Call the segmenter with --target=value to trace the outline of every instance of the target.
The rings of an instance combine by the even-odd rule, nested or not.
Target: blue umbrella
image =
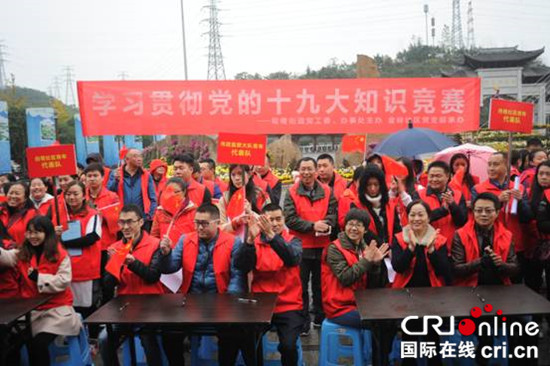
[[[457,145],[454,141],[450,139],[443,134],[428,128],[414,128],[410,123],[408,128],[395,133],[389,136],[376,146],[374,153],[382,154],[397,157],[414,157],[418,155],[437,152],[449,147],[452,147]]]

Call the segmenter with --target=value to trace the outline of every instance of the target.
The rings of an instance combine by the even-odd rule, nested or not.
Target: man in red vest
[[[173,167],[174,169],[174,176],[183,179],[188,186],[187,191],[187,195],[192,202],[197,206],[199,206],[204,203],[211,203],[211,195],[209,190],[203,185],[197,182],[193,177],[195,160],[190,154],[182,154],[174,157]]]
[[[455,278],[454,285],[470,286],[511,284],[510,278],[519,272],[519,267],[515,253],[511,232],[498,220],[500,205],[498,197],[491,193],[486,192],[478,195],[473,202],[473,209],[474,217],[462,228],[456,231],[452,245],[452,259]]]
[[[334,195],[337,201],[339,201],[341,196],[347,187],[347,181],[338,174],[334,168],[335,163],[331,155],[327,154],[321,154],[317,159],[317,168],[318,178],[320,182],[326,184],[331,188]]]
[[[306,321],[302,334],[307,335],[310,329],[309,314],[309,294],[308,290],[311,276],[314,319],[314,326],[320,327],[324,317],[322,308],[321,287],[321,258],[323,250],[330,242],[330,234],[335,230],[337,222],[337,202],[329,186],[317,181],[316,161],[309,157],[301,159],[298,163],[297,168],[299,172],[299,181],[290,188],[284,203],[284,211],[286,219],[286,224],[292,234],[301,239],[303,248],[301,268],[302,292],[303,305]]]
[[[143,167],[143,159],[142,152],[137,149],[129,149],[124,159],[124,164],[119,168],[112,171],[107,186],[109,190],[115,192],[119,195],[119,199],[124,205],[131,204],[135,204],[145,213],[145,219],[144,230],[149,231],[151,226],[153,217],[157,206],[157,199],[154,182],[152,176]]]
[[[241,240],[226,232],[219,230],[220,217],[218,207],[207,202],[197,208],[194,220],[196,231],[181,237],[173,250],[171,241],[167,236],[161,240],[161,250],[164,256],[161,265],[162,273],[174,273],[181,269],[183,280],[180,290],[183,294],[192,293],[240,293],[245,292],[245,276],[239,269],[235,267],[233,258],[238,249],[242,244]],[[218,332],[219,358],[220,365],[234,365],[238,350],[242,349],[245,360],[249,361],[253,360],[255,347],[253,338],[242,329],[231,328],[226,332]]]
[[[117,286],[119,294],[131,295],[152,294],[163,294],[163,289],[159,280],[161,275],[160,266],[162,255],[159,249],[159,240],[151,236],[143,229],[144,222],[142,210],[136,205],[130,204],[124,206],[120,213],[118,223],[122,233],[123,239],[115,243],[109,248],[109,252],[113,254],[118,251],[127,251],[124,263],[120,269],[119,281],[112,273],[106,272],[103,279],[104,286],[113,289]],[[156,335],[142,334],[140,338],[149,364],[156,365],[162,364],[161,356]],[[116,348],[111,350],[106,331],[100,335],[100,350],[104,365],[117,365],[118,361]],[[177,357],[178,353],[182,349],[179,345],[170,347],[169,337],[163,335],[163,342],[166,353],[171,363],[179,361]],[[130,244],[129,252],[125,247]],[[183,356],[179,357],[183,360]]]
[[[224,182],[218,177],[216,177],[216,163],[213,159],[207,158],[209,159],[203,159],[199,162],[200,168],[200,172],[203,179],[208,181],[212,181],[217,184],[222,193],[228,190],[228,183]]]
[[[480,194],[486,192],[490,192],[497,196],[502,206],[499,212],[499,219],[512,234],[516,252],[520,258],[520,263],[524,250],[524,240],[530,239],[523,236],[524,228],[520,220],[530,218],[530,210],[526,192],[522,184],[519,185],[519,189],[514,189],[514,183],[507,180],[508,167],[507,167],[508,157],[506,153],[496,152],[488,159],[488,173],[489,179],[472,187],[472,201]],[[518,200],[517,214],[511,214],[512,203],[514,199]]]
[[[269,194],[270,196],[271,202],[279,204],[280,202],[282,190],[282,185],[280,179],[276,176],[275,176],[271,170],[270,163],[270,158],[269,154],[266,154],[265,165],[255,167],[255,175],[254,180],[256,184],[257,179],[260,179],[266,182],[270,190]]]
[[[440,234],[447,239],[447,249],[449,254],[453,235],[457,229],[463,226],[467,220],[467,209],[465,201],[460,191],[452,188],[448,185],[450,180],[450,169],[447,163],[440,161],[434,161],[428,167],[428,187],[424,190],[420,190],[419,195],[420,199],[427,203],[431,207],[430,223],[434,228],[440,230]]]
[[[252,271],[253,277],[251,287],[251,293],[269,292],[278,294],[278,298],[271,324],[276,327],[279,339],[279,349],[282,365],[297,365],[298,357],[296,342],[302,330],[304,322],[302,299],[302,291],[299,266],[301,259],[302,247],[300,239],[293,236],[285,228],[285,220],[281,206],[271,202],[262,209],[262,216],[249,224],[246,245],[241,246],[235,256],[235,266],[245,272]]]

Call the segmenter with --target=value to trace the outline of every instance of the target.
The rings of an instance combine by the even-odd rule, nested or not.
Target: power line
[[[73,71],[71,66],[67,66],[64,68],[65,76],[64,74],[65,80],[65,105],[72,105],[76,105],[76,101],[73,86],[74,81],[73,77],[74,77]],[[71,98],[71,104],[69,102],[69,95]]]
[[[126,80],[128,78],[129,74],[125,71],[122,71],[118,73],[117,76],[118,77],[122,80]]]
[[[454,48],[463,49],[464,47],[461,18],[460,0],[453,0],[452,17],[452,27],[451,36],[452,44]]]
[[[209,9],[209,19],[208,17],[209,29],[208,36],[209,36],[208,59],[208,63],[207,80],[225,80],[226,78],[220,40],[221,37],[220,32],[220,24],[218,18],[218,14],[219,10],[217,6],[217,0],[210,0],[209,5],[205,7]]]

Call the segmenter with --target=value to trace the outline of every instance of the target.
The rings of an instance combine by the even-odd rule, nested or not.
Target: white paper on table
[[[391,259],[389,258],[385,258],[384,261],[385,264],[387,269],[388,275],[388,279],[390,283],[393,283],[396,275],[396,273],[391,263]]]
[[[516,213],[517,215],[518,200],[514,198],[512,202],[511,209],[510,213],[515,215]],[[517,190],[519,189],[520,183],[520,177],[516,176],[514,182],[514,189]]]
[[[165,285],[171,292],[176,293],[179,289],[181,287],[182,281],[182,271],[180,268],[180,270],[174,273],[170,274],[162,274],[160,278],[161,283]]]

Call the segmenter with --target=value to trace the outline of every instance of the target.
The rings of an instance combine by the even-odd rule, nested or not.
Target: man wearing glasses
[[[181,269],[183,270],[183,281],[180,289],[181,293],[238,293],[245,292],[245,275],[234,266],[234,255],[242,244],[241,240],[230,234],[219,230],[220,215],[218,208],[209,202],[198,207],[194,218],[195,232],[183,235],[172,251],[170,240],[163,240],[160,245],[161,251],[164,257],[161,262],[162,273],[173,273]],[[253,338],[249,337],[251,343],[250,347],[241,347],[246,339],[246,334],[238,329],[234,329],[230,332],[218,334],[219,351],[218,356],[220,365],[234,365],[239,348],[243,351],[243,355],[246,361],[252,360],[254,349]]]
[[[515,253],[511,232],[498,220],[500,205],[498,197],[491,193],[480,193],[474,200],[473,205],[474,217],[462,228],[456,231],[452,244],[452,259],[455,277],[455,285],[467,286],[490,285],[511,285],[511,278],[519,272],[519,267]]]

